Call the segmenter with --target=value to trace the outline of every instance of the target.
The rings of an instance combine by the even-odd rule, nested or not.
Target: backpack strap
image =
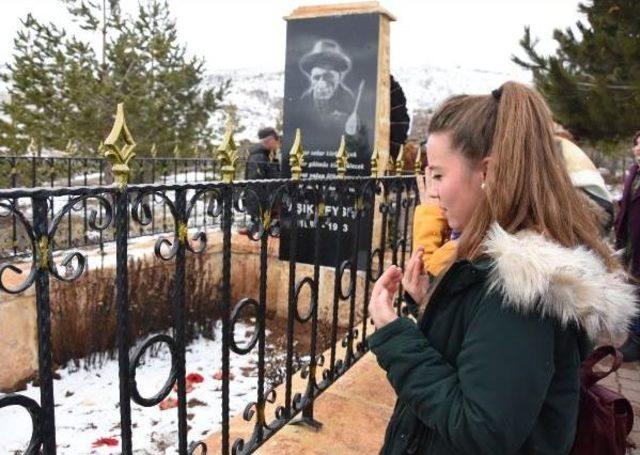
[[[622,355],[618,349],[610,345],[605,346],[601,346],[594,350],[588,358],[582,362],[580,371],[581,375],[581,381],[585,386],[589,387],[608,376],[619,369],[623,361]],[[592,367],[608,356],[613,356],[613,361],[610,369],[603,371],[594,371]]]

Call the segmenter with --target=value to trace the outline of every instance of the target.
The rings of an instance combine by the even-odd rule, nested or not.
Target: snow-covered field
[[[69,367],[59,370],[60,379],[54,381],[58,454],[64,455],[97,454],[95,455],[120,454],[118,360],[109,360],[102,367],[89,369]],[[193,384],[193,390],[187,394],[189,442],[200,440],[221,426],[222,381],[213,377],[221,369],[221,325],[215,329],[215,341],[203,338],[197,339],[187,347],[186,358],[187,374],[195,373],[203,378],[202,382]],[[133,447],[136,455],[175,453],[177,441],[177,407],[161,410],[159,406],[144,408],[132,402]],[[257,354],[253,353],[242,356],[231,353],[230,411],[232,416],[241,412],[249,401],[254,401],[257,384]],[[0,410],[1,433],[0,442],[0,454],[19,454],[26,446],[31,433],[31,422],[27,412],[18,407],[14,406]],[[168,349],[164,345],[156,357],[147,357],[145,364],[138,368],[136,378],[142,397],[151,397],[161,389],[169,373],[171,361]],[[238,322],[235,329],[236,338],[239,343],[243,336],[250,337],[254,327]],[[19,392],[39,402],[39,388],[30,384],[25,392]],[[175,391],[168,396],[175,399]]]

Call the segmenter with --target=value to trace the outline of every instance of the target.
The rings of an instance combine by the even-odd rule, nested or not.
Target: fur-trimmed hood
[[[617,335],[625,332],[637,310],[635,286],[628,284],[623,271],[609,272],[601,259],[594,253],[583,247],[566,248],[532,231],[523,231],[515,235],[510,235],[495,223],[490,230],[484,244],[484,252],[495,262],[490,277],[491,288],[498,289],[503,294],[506,304],[522,312],[535,312],[555,318],[564,325],[576,322],[593,340],[601,333]]]

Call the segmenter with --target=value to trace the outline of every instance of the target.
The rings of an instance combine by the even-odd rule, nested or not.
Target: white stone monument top
[[[297,8],[289,15],[284,17],[285,20],[305,19],[314,17],[346,15],[355,14],[361,14],[378,13],[386,17],[390,21],[395,21],[396,19],[390,12],[381,6],[379,2],[375,1],[369,1],[365,2],[359,2],[334,4],[303,6]]]

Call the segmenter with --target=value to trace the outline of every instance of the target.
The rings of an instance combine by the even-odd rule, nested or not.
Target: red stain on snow
[[[195,373],[191,373],[186,376],[186,381],[190,383],[201,383],[204,381],[204,377],[201,374],[193,372]]]
[[[96,448],[106,446],[112,447],[118,445],[118,441],[116,438],[110,437],[103,437],[98,439],[92,443],[92,448]]]

